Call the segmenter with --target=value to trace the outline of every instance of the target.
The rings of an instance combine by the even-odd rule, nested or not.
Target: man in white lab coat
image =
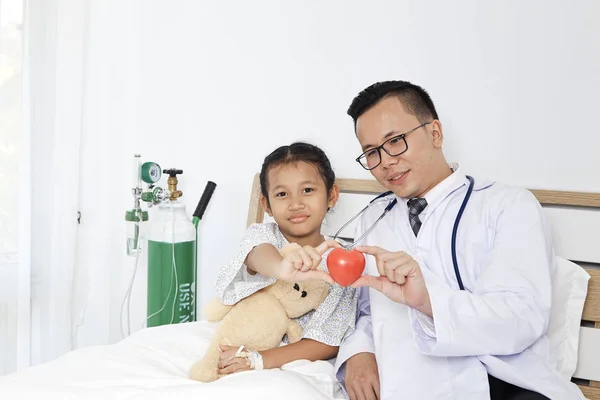
[[[402,80],[374,84],[360,93],[351,104],[348,113],[354,120],[356,136],[363,151],[356,160],[392,193],[376,201],[360,218],[355,235],[356,239],[376,222],[390,202],[397,198],[397,204],[365,237],[358,250],[368,255],[365,273],[353,286],[362,288],[356,330],[342,344],[336,362],[336,372],[351,400],[390,399],[530,400],[538,399],[567,400],[584,398],[577,386],[559,374],[545,333],[549,321],[551,301],[551,276],[555,265],[549,227],[543,216],[540,204],[528,190],[475,179],[456,232],[455,257],[452,251],[452,232],[472,180],[459,168],[448,164],[442,152],[443,132],[433,102],[422,88]]]

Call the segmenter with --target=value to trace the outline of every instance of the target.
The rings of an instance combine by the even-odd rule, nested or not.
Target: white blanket
[[[0,378],[0,399],[187,399],[238,399],[242,400],[261,399],[345,399],[335,378],[332,364],[326,361],[312,362],[301,360],[285,365],[280,369],[242,372],[225,377],[215,382],[206,384],[190,380],[187,376],[190,366],[202,356],[212,336],[214,325],[206,321],[144,329],[113,345],[89,347],[75,350],[51,362]]]

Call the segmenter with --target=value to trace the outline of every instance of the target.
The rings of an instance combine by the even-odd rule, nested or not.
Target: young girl
[[[298,342],[260,352],[244,349],[258,359],[249,364],[245,358],[236,357],[237,349],[222,343],[218,374],[223,375],[248,370],[257,365],[263,368],[276,368],[298,359],[325,360],[335,357],[342,339],[354,330],[357,301],[356,289],[335,284],[327,272],[325,260],[332,247],[341,247],[337,242],[325,239],[321,233],[321,226],[327,212],[338,200],[339,192],[329,160],[321,149],[312,145],[300,142],[280,147],[265,158],[260,174],[261,203],[266,212],[275,219],[275,223],[252,224],[248,229],[237,254],[219,273],[217,279],[217,289],[223,304],[233,304],[261,289],[273,284],[277,279],[295,282],[312,279],[322,279],[331,283],[329,295],[319,307],[296,320],[303,328],[302,339]],[[300,248],[282,258],[277,250],[289,243],[297,243]]]

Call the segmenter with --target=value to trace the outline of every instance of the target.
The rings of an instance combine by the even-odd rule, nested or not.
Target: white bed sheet
[[[285,365],[280,369],[242,372],[228,376],[208,384],[196,382],[187,378],[189,367],[202,356],[212,336],[215,325],[204,321],[191,323],[165,326],[144,329],[113,345],[87,347],[73,351],[53,361],[0,378],[0,399],[203,399],[228,399],[235,398],[247,400],[256,399],[344,399],[340,386],[336,381],[332,364],[326,361],[312,362],[301,360]]]

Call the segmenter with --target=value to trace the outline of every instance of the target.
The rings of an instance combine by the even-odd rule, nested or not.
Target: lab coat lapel
[[[429,203],[424,211],[421,216],[422,226],[431,216],[435,211],[437,207],[441,205],[446,199],[458,190],[459,190],[464,186],[468,186],[469,182],[464,174],[457,172],[454,174],[462,174],[456,177],[456,179],[451,186],[449,186],[445,193],[440,193],[434,200],[429,202]]]
[[[416,238],[410,226],[407,207],[405,199],[398,197],[398,204],[391,210],[389,215],[385,217],[387,230],[385,231],[386,247],[380,245],[378,246],[390,251],[404,251],[408,253],[412,253],[416,247]]]

